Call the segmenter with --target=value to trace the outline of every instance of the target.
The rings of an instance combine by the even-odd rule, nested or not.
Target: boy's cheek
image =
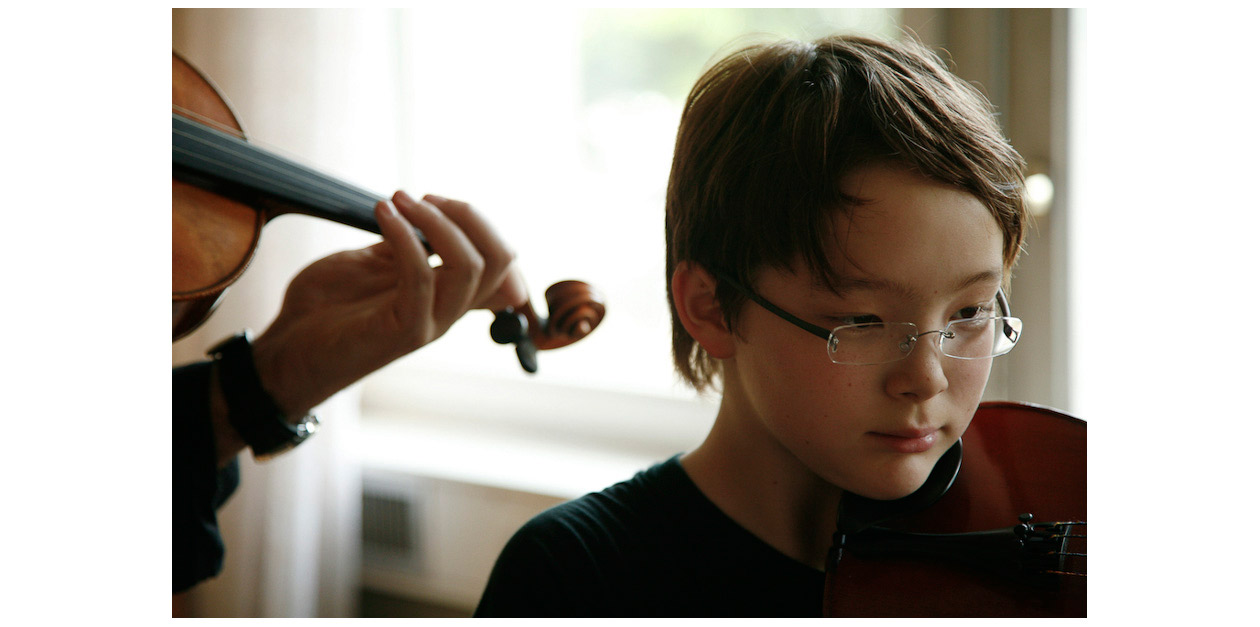
[[[969,397],[974,397],[977,404],[985,389],[991,375],[992,359],[986,360],[965,361],[957,360],[957,365],[954,372],[948,374],[951,386],[953,388]]]

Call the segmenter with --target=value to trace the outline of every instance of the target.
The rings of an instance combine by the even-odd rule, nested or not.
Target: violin
[[[173,340],[186,336],[210,317],[228,287],[244,273],[259,242],[262,229],[270,220],[287,213],[310,215],[380,234],[373,212],[376,203],[384,198],[250,143],[235,112],[216,86],[177,53],[173,53],[172,166]],[[548,317],[541,317],[528,302],[522,308],[497,311],[489,334],[500,344],[514,344],[522,368],[531,373],[537,370],[536,351],[562,347],[586,337],[602,321],[605,310],[603,296],[581,281],[562,281],[545,290]],[[432,252],[422,233],[418,233],[425,248]]]
[[[842,495],[836,530],[827,560],[823,615],[853,617],[1086,617],[1086,422],[1049,408],[1023,403],[982,402],[964,436],[940,460],[922,487],[905,498],[882,502],[850,494]]]

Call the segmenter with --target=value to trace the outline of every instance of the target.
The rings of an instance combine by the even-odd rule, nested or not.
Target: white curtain
[[[393,130],[397,99],[392,96],[392,33],[388,11],[216,10],[173,10],[173,48],[217,83],[235,109],[251,139],[329,171],[366,188],[389,194],[398,178]],[[358,389],[352,387],[318,407],[323,431],[298,449],[270,462],[258,464],[247,453],[241,454],[242,486],[219,514],[228,554],[223,574],[186,594],[186,610],[194,616],[233,617],[353,616],[357,610],[361,484],[357,461]],[[203,359],[206,348],[245,327],[260,333],[275,316],[289,280],[308,263],[336,250],[363,246],[379,238],[334,224],[300,216],[284,216],[267,225],[251,268],[229,291],[219,309],[200,330],[172,346],[174,365]]]

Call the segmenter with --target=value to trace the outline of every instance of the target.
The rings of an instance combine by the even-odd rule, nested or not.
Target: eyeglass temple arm
[[[1003,291],[1000,287],[996,296],[999,309],[1001,313],[1001,317],[1011,317],[1011,312],[1007,298]]]
[[[831,340],[831,331],[803,320],[780,308],[721,272],[713,272],[716,276],[762,307],[804,330],[825,340]]]
[[[766,309],[804,330],[825,340],[831,340],[831,331],[803,320],[780,308],[723,273],[714,271],[714,276],[724,281],[744,295]],[[1010,316],[1010,307],[1006,296],[1000,287],[995,297],[1002,316],[1006,317]]]

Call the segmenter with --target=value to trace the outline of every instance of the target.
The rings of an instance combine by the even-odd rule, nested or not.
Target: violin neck
[[[374,216],[374,206],[382,197],[255,146],[239,137],[173,113],[173,177],[239,200],[254,207],[261,203],[278,213],[298,213],[318,217],[379,234],[380,228]]]

